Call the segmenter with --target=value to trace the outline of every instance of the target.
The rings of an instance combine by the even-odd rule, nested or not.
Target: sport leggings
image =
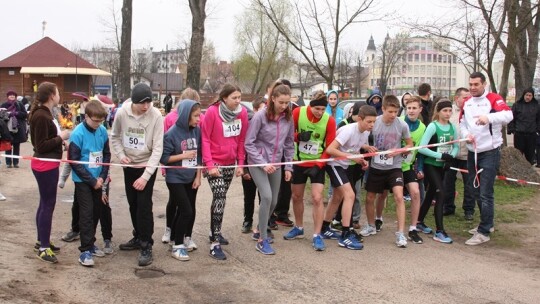
[[[426,194],[421,206],[418,222],[423,222],[431,206],[432,199],[435,199],[436,201],[434,213],[435,216],[436,228],[437,231],[444,230],[443,219],[443,210],[444,190],[443,186],[444,172],[444,168],[427,164],[425,164],[424,167],[425,176],[428,187]]]
[[[217,242],[217,235],[221,233],[221,229],[224,211],[226,200],[226,195],[233,177],[235,170],[234,168],[218,168],[222,176],[215,177],[208,175],[207,177],[213,196],[211,207],[211,236],[213,241]]]

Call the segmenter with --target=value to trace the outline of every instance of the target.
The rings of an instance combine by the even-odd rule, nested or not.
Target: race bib
[[[298,145],[298,147],[299,151],[306,154],[317,155],[318,155],[319,151],[319,143],[310,141],[304,142],[306,141],[300,141]]]
[[[182,166],[185,167],[195,167],[197,164],[197,154],[194,158],[188,159],[183,159],[182,162]],[[190,152],[192,151],[183,151],[183,153]]]
[[[452,149],[452,145],[442,145],[437,147],[437,152],[441,153],[450,153]],[[436,159],[436,161],[444,161],[441,159]]]
[[[393,157],[389,157],[388,154],[380,154],[373,157],[374,161],[376,164],[387,165],[392,165],[393,163]]]
[[[90,152],[89,159],[89,168],[97,168],[102,166],[97,163],[101,163],[103,159],[103,155],[102,151],[97,151],[99,152]]]
[[[125,132],[123,138],[123,146],[126,148],[134,149],[139,150],[144,150],[145,144],[145,130],[141,128],[142,129],[136,128],[128,128],[128,131]]]
[[[230,122],[223,122],[223,127],[224,137],[231,137],[240,135],[242,124],[240,119],[236,119]]]

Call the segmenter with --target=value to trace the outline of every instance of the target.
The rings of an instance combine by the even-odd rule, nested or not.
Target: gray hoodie
[[[263,164],[280,162],[283,154],[286,162],[292,161],[294,154],[294,125],[292,117],[287,121],[284,115],[280,115],[277,121],[268,121],[266,114],[266,108],[255,113],[249,125],[245,141],[245,148],[247,155],[249,164]],[[292,171],[292,165],[286,165],[284,170]]]
[[[200,165],[202,162],[201,137],[201,132],[199,126],[191,127],[189,125],[190,116],[193,106],[199,103],[192,100],[183,100],[179,105],[177,110],[178,118],[175,124],[164,134],[163,153],[159,162],[169,166],[177,166]],[[179,168],[177,169],[167,168],[165,179],[167,183],[180,183],[185,184],[192,183],[196,175],[196,169],[191,169]],[[168,163],[169,159],[172,155],[177,155],[189,150],[197,150],[197,156],[196,161],[183,160],[178,162]]]

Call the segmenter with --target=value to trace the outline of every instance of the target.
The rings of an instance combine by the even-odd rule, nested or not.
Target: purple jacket
[[[286,162],[292,162],[294,154],[294,125],[292,117],[287,121],[284,115],[280,115],[278,121],[268,121],[266,115],[266,108],[256,113],[250,122],[245,141],[245,148],[247,155],[249,164],[263,164],[280,162],[283,154]],[[286,165],[284,170],[292,171],[292,165]]]

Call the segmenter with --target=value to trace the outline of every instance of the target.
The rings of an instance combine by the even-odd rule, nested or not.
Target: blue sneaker
[[[344,233],[339,239],[338,244],[341,248],[342,247],[353,250],[359,250],[363,249],[363,244],[359,242],[358,238],[357,240],[355,233],[348,232]]]
[[[330,228],[328,225],[327,227],[323,227],[322,231],[321,232],[321,236],[325,239],[332,239],[336,240],[340,238],[341,236],[342,235],[338,232],[331,229]]]
[[[326,247],[322,238],[321,235],[316,235],[318,236],[313,237],[313,241],[312,245],[315,250],[318,251],[324,251]]]
[[[444,230],[441,230],[436,232],[433,238],[436,241],[443,243],[451,244],[453,241],[446,233]]]
[[[296,226],[294,226],[288,233],[283,236],[285,240],[302,239],[304,238],[304,230],[299,228]]]
[[[419,222],[416,227],[418,231],[420,231],[424,233],[425,234],[431,234],[433,231],[430,227],[426,226],[423,222]]]
[[[264,240],[256,243],[256,250],[257,250],[263,254],[266,255],[274,255],[275,253],[275,252],[269,243],[268,238]]]
[[[90,251],[83,251],[85,252],[81,252],[79,259],[80,260],[78,260],[81,265],[88,267],[94,266],[94,262],[93,255]]]
[[[182,244],[183,245],[173,246],[172,253],[172,257],[178,260],[183,261],[189,261],[190,259],[190,258],[187,252],[187,248]]]
[[[226,260],[226,256],[222,250],[220,244],[212,244],[211,247],[210,252],[210,256],[218,260]]]
[[[96,246],[94,245],[92,249],[90,251],[93,256],[102,257],[106,256],[105,255],[104,251],[103,251]]]

